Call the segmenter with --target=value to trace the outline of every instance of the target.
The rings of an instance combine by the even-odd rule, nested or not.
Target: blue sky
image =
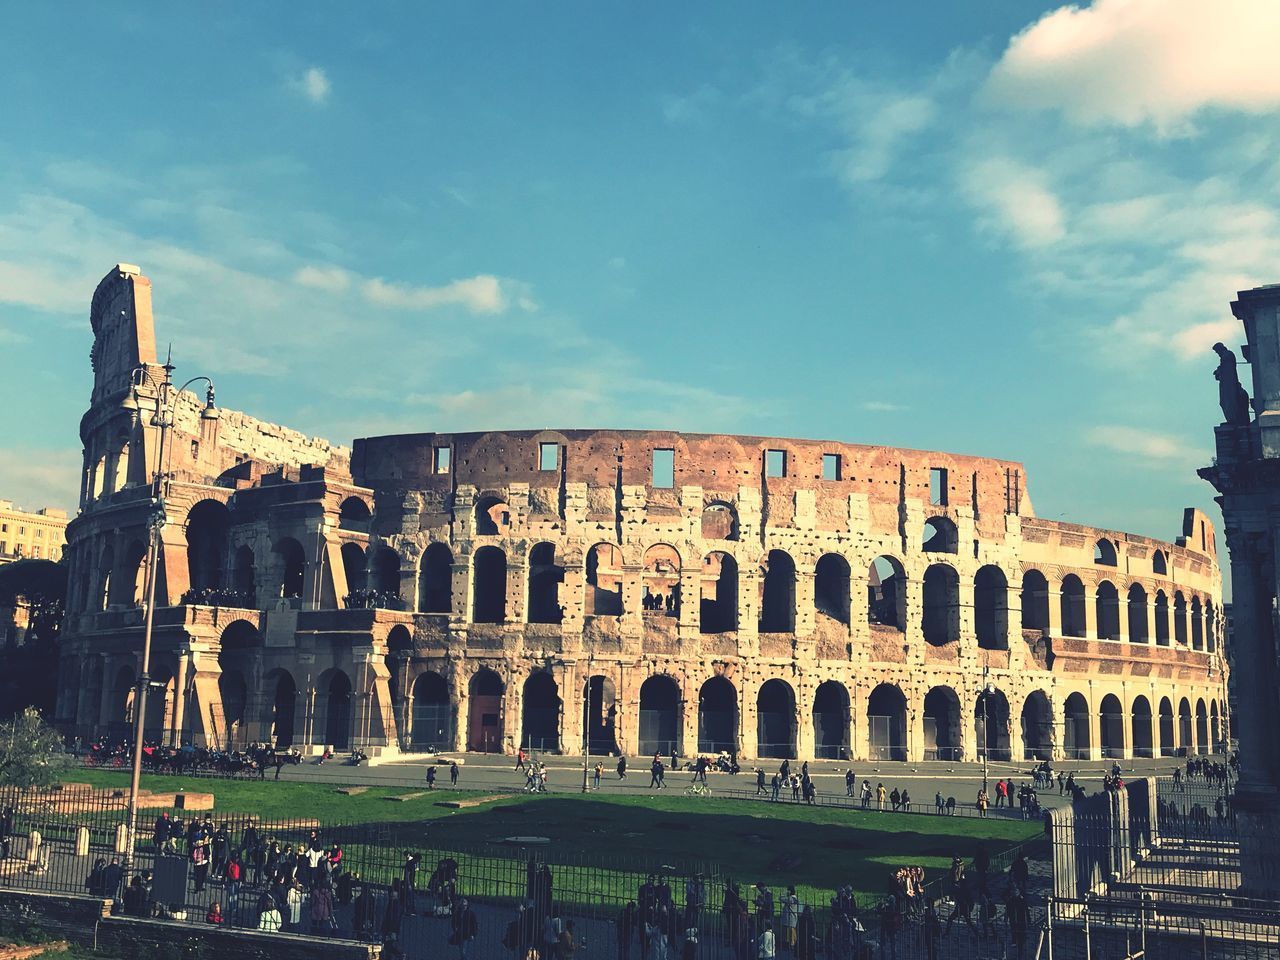
[[[1102,0],[1079,9],[1011,2],[808,4],[710,3],[689,7],[592,3],[477,5],[224,4],[201,20],[189,8],[35,4],[0,44],[5,90],[0,167],[0,497],[73,507],[79,458],[77,426],[89,398],[89,299],[96,281],[117,261],[138,263],[153,280],[159,338],[173,342],[180,375],[212,374],[222,403],[338,441],[387,432],[543,427],[646,427],[826,438],[1010,457],[1026,462],[1037,513],[1173,538],[1184,505],[1212,506],[1193,468],[1208,462],[1217,414],[1211,343],[1243,339],[1226,306],[1237,289],[1280,279],[1278,4],[1237,0]]]

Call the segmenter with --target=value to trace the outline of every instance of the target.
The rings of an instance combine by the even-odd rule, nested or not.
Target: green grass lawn
[[[970,859],[982,843],[993,856],[1042,832],[1039,822],[883,813],[840,808],[672,795],[646,796],[519,794],[463,811],[435,806],[438,800],[476,795],[461,791],[439,791],[400,804],[384,798],[409,792],[402,788],[373,787],[354,798],[337,794],[334,785],[146,776],[143,788],[170,792],[177,784],[215,795],[215,814],[253,813],[265,820],[313,817],[325,824],[375,824],[385,829],[386,844],[466,852],[474,860],[511,856],[497,841],[509,836],[550,837],[554,858],[568,869],[581,865],[584,884],[594,889],[616,886],[622,873],[630,877],[665,863],[675,866],[715,865],[719,873],[747,885],[759,881],[808,888],[818,901],[846,882],[865,895],[881,894],[897,865],[922,864],[931,880],[943,874],[955,855]],[[127,786],[127,774],[104,771],[80,771],[67,779],[102,786]],[[147,831],[153,814],[143,813]]]

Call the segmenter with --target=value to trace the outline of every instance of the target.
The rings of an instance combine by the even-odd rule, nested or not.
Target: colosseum
[[[162,454],[155,410],[164,369],[157,364],[149,280],[123,263],[103,279],[92,299],[94,389],[81,428],[85,464],[79,513],[68,528],[70,585],[57,721],[72,736],[126,738],[140,672],[149,522],[158,530],[154,643],[145,726],[149,740],[223,745],[268,741],[309,751],[361,748],[382,759],[401,751],[513,751],[519,746],[566,753],[734,752],[743,759],[777,757],[901,760],[1146,757],[1215,750],[1228,739],[1220,576],[1213,526],[1200,510],[1186,509],[1174,543],[1035,516],[1023,465],[1013,461],[837,442],[650,431],[552,430],[386,436],[356,440],[350,450],[178,393],[164,464],[170,479],[161,512],[149,486]]]

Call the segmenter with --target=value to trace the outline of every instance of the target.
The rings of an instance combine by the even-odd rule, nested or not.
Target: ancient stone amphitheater
[[[200,401],[181,394],[169,454],[173,458],[157,574],[156,638],[146,723],[149,738],[219,744],[267,741],[317,749],[514,751],[518,745],[567,753],[735,752],[738,756],[929,760],[1155,756],[1214,749],[1228,737],[1220,578],[1213,527],[1199,510],[1186,510],[1175,542],[1035,517],[1022,464],[988,458],[821,441],[649,431],[557,430],[392,436],[357,440],[350,451],[235,412],[202,419]],[[150,422],[158,382],[148,280],[121,264],[98,286],[93,308],[95,387],[81,428],[85,454],[81,512],[68,529],[71,585],[58,721],[80,737],[126,736],[138,672],[150,489],[159,435]]]

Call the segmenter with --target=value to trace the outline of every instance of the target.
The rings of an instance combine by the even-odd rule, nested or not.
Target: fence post
[[[1209,960],[1208,940],[1207,933],[1204,922],[1200,921],[1199,925],[1201,945],[1201,952],[1202,960]]]
[[[1086,896],[1084,910],[1084,925],[1085,947],[1085,960],[1092,960],[1091,943],[1091,929],[1090,922],[1089,901]]]
[[[89,853],[90,843],[90,836],[88,827],[81,825],[76,828],[75,841],[75,857],[87,857]]]
[[[1048,944],[1048,960],[1053,960],[1053,922],[1055,905],[1054,902],[1054,897],[1051,893],[1046,900],[1046,919],[1045,924],[1046,936]]]

